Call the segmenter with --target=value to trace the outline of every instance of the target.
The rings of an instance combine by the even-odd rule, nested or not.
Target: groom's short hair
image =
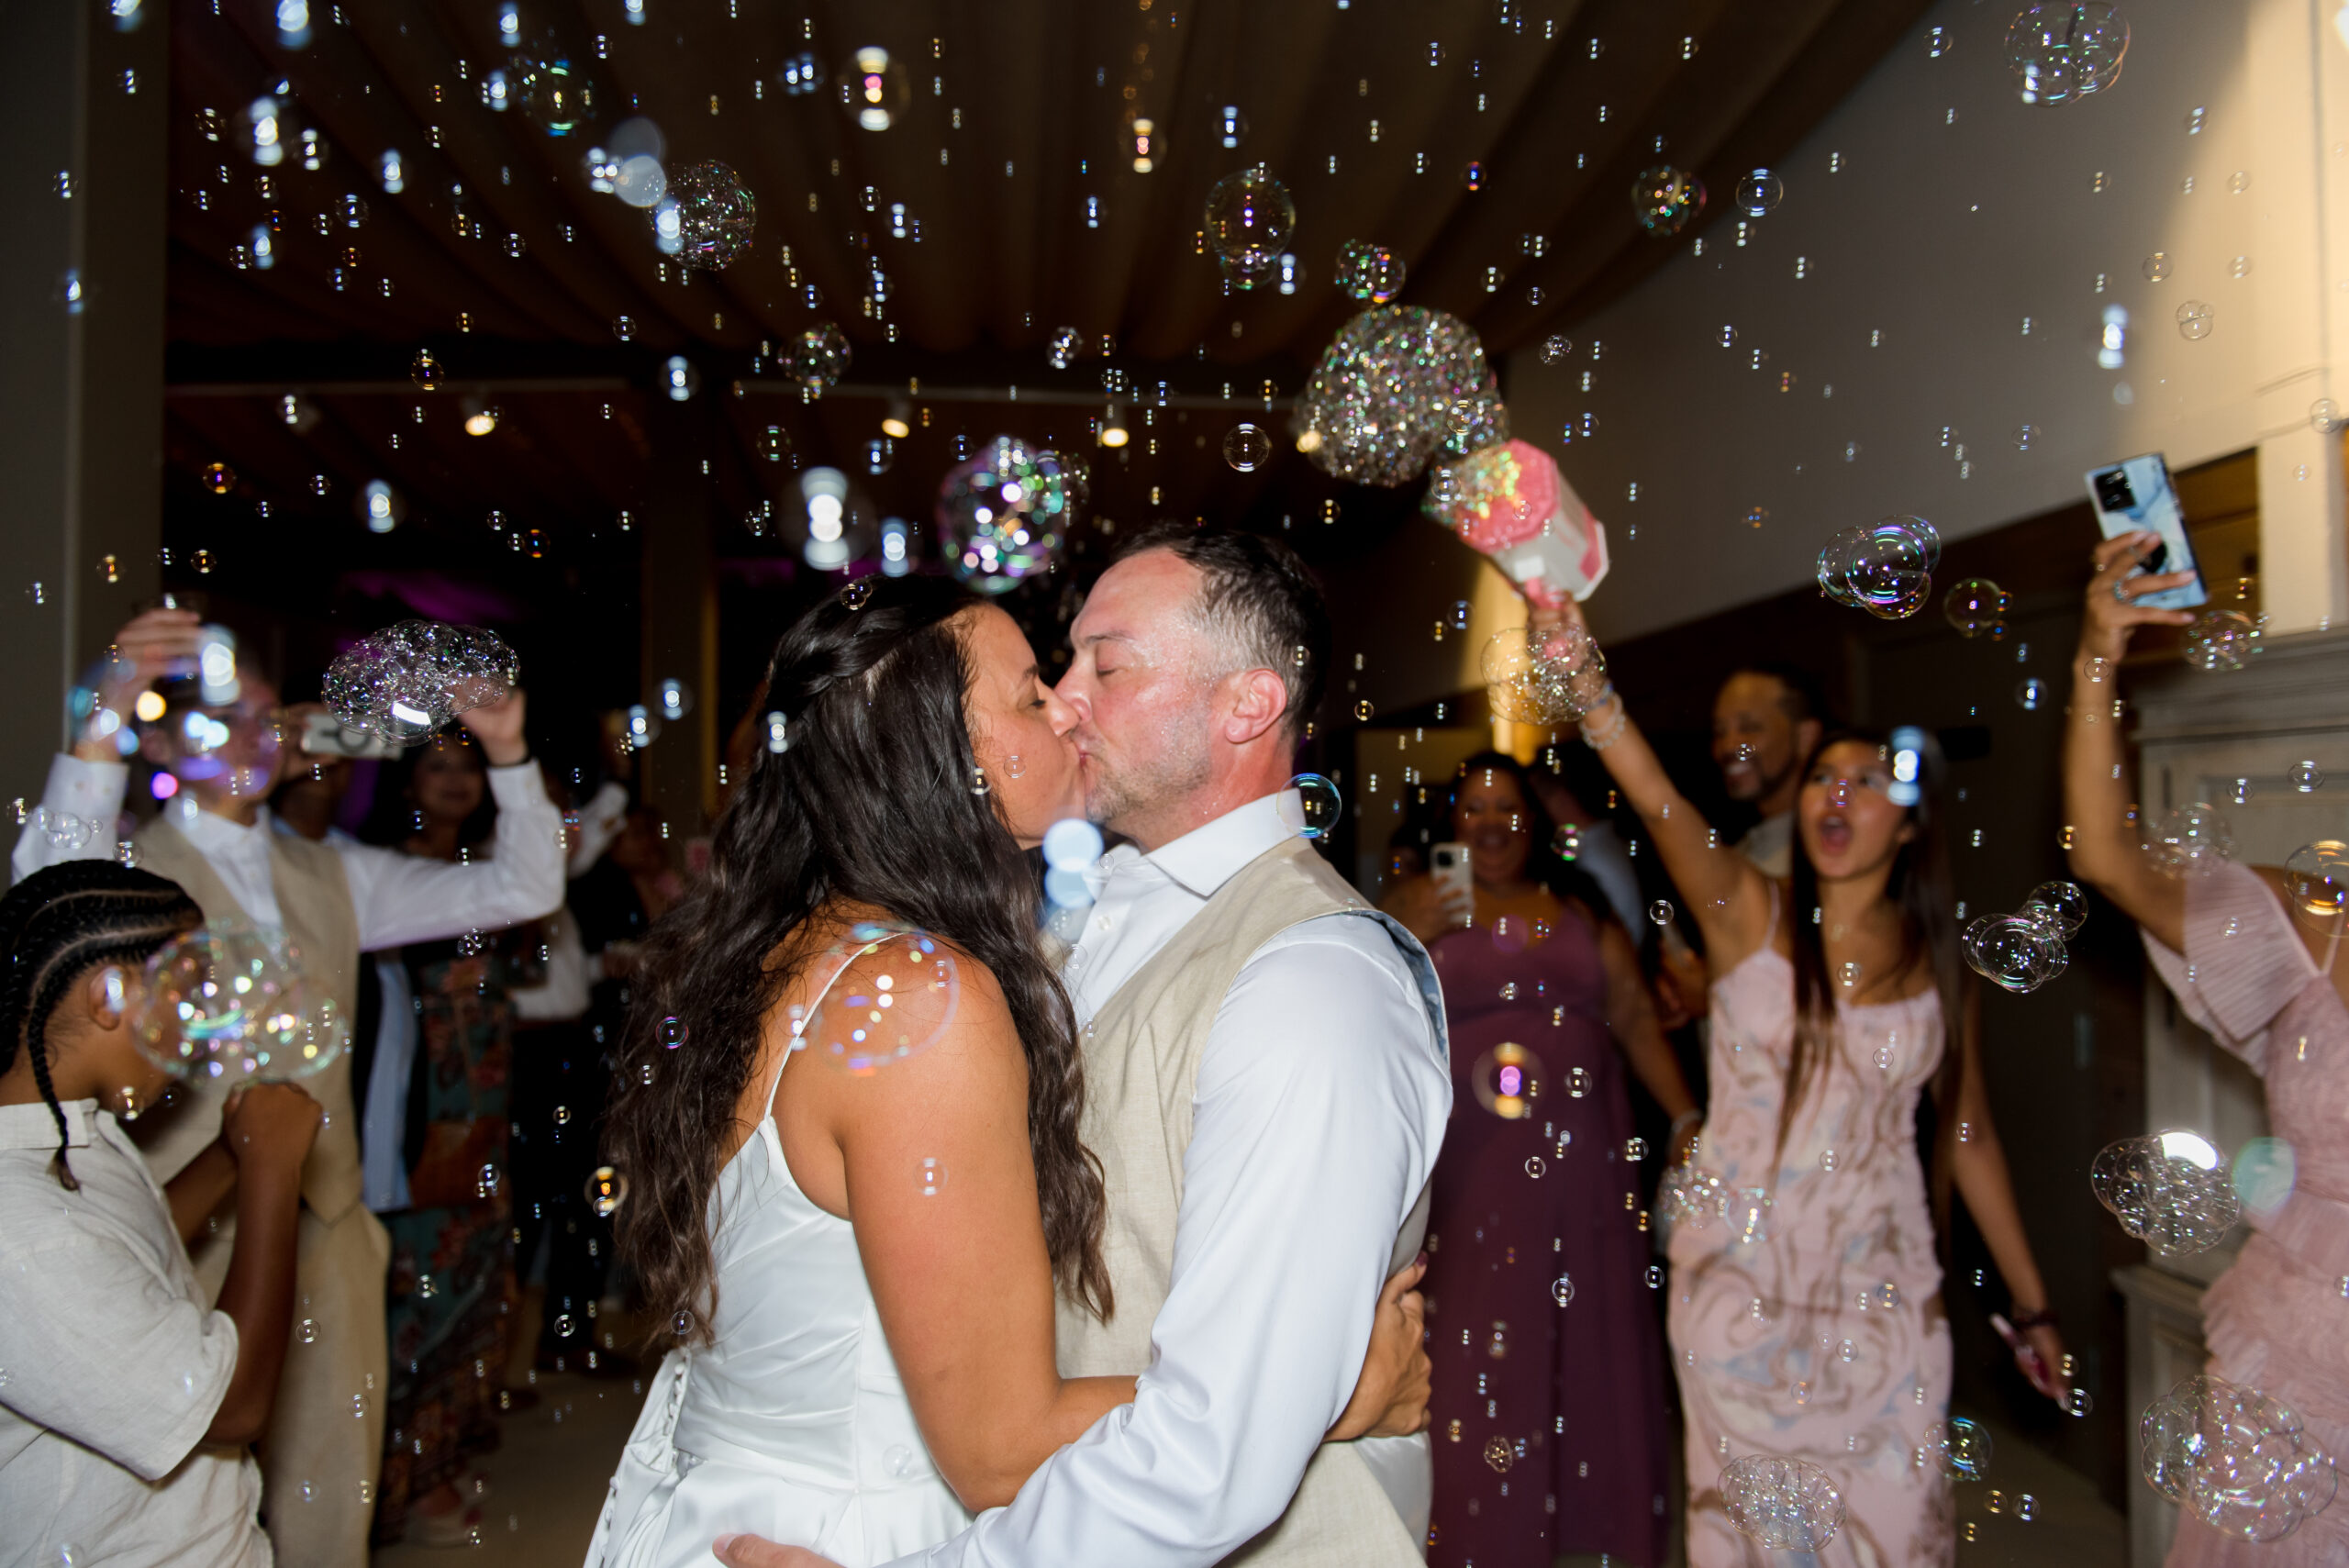
[[[1279,673],[1286,686],[1287,706],[1283,722],[1292,740],[1298,738],[1322,699],[1330,642],[1330,621],[1320,584],[1293,549],[1268,536],[1217,526],[1197,526],[1165,519],[1129,538],[1117,555],[1119,562],[1155,549],[1168,550],[1200,571],[1203,582],[1190,614],[1213,662],[1201,675],[1211,680],[1243,669],[1266,668]]]

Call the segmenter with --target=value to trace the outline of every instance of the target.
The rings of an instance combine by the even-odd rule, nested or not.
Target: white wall
[[[2349,570],[2343,569],[2341,448],[2308,428],[2308,406],[2321,395],[2349,405],[2349,47],[2334,25],[2344,0],[2124,0],[2133,31],[2121,79],[2110,91],[2065,106],[2024,106],[2004,66],[2004,29],[2021,5],[1945,0],[1779,168],[1786,196],[1737,246],[1737,213],[1726,212],[1635,291],[1570,329],[1575,354],[1548,366],[1530,348],[1508,357],[1504,382],[1517,433],[1550,448],[1613,535],[1616,573],[1591,606],[1598,630],[1612,639],[1654,630],[1805,583],[1829,534],[1889,514],[1920,514],[1953,539],[2082,498],[2084,470],[2116,458],[2159,450],[2178,468],[2255,445],[2261,447],[2263,595],[2277,631],[2349,617]],[[2099,369],[2095,354],[2105,306],[2115,303],[2131,315],[2122,369]],[[2188,298],[2212,307],[2212,331],[2198,342],[2181,337],[2174,313]],[[1937,25],[1955,35],[1952,52],[1930,59],[1924,33]],[[2168,256],[2167,281],[2148,283],[2141,265],[2155,250]],[[1562,427],[1596,416],[1596,436],[1561,444]],[[2040,433],[2024,451],[2009,437],[2027,423]]]

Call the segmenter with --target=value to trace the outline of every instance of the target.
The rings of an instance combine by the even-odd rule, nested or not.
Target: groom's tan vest
[[[1151,1363],[1151,1327],[1168,1292],[1198,1063],[1212,1025],[1242,965],[1271,939],[1305,920],[1348,912],[1386,924],[1417,971],[1441,1046],[1444,1028],[1432,970],[1418,942],[1368,906],[1301,839],[1285,841],[1247,864],[1102,1006],[1086,1033],[1083,1140],[1102,1162],[1108,1198],[1103,1252],[1115,1294],[1115,1313],[1106,1324],[1063,1298],[1057,1316],[1058,1363],[1063,1376],[1140,1374]],[[1283,1518],[1225,1562],[1267,1568],[1418,1568],[1424,1554],[1354,1443],[1323,1443]],[[1415,1255],[1425,1231],[1425,1193],[1397,1239],[1396,1263]]]

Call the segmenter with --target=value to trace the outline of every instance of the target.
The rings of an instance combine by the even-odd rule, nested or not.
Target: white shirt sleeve
[[[1112,1412],[1038,1469],[1008,1507],[989,1511],[956,1538],[889,1568],[1033,1568],[1073,1563],[1116,1563],[1121,1568],[1208,1568],[1280,1518],[1326,1431],[1352,1397],[1395,1238],[1431,1172],[1450,1107],[1450,1078],[1415,982],[1383,927],[1358,916],[1319,918],[1275,940],[1243,966],[1201,1055],[1169,1295],[1152,1325],[1153,1362],[1140,1378],[1135,1401]]]
[[[472,930],[491,931],[547,915],[562,903],[566,890],[562,815],[548,798],[536,762],[488,770],[489,786],[499,808],[491,854],[485,859],[452,864],[364,845],[339,846],[356,913],[362,952],[445,939]]]
[[[115,837],[127,787],[128,770],[125,763],[88,762],[65,752],[54,755],[40,803],[53,822],[69,816],[87,825],[87,834],[75,843],[72,833],[63,841],[52,837],[39,818],[28,813],[11,856],[11,884],[46,866],[70,861],[112,858],[117,845]]]

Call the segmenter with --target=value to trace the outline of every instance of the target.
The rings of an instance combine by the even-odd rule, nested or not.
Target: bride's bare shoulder
[[[813,1057],[859,1075],[940,1051],[999,1048],[1006,1034],[1017,1051],[1008,1004],[991,970],[959,945],[871,906],[841,903],[829,906],[778,947],[775,960],[796,971],[769,1017],[768,1028]]]

